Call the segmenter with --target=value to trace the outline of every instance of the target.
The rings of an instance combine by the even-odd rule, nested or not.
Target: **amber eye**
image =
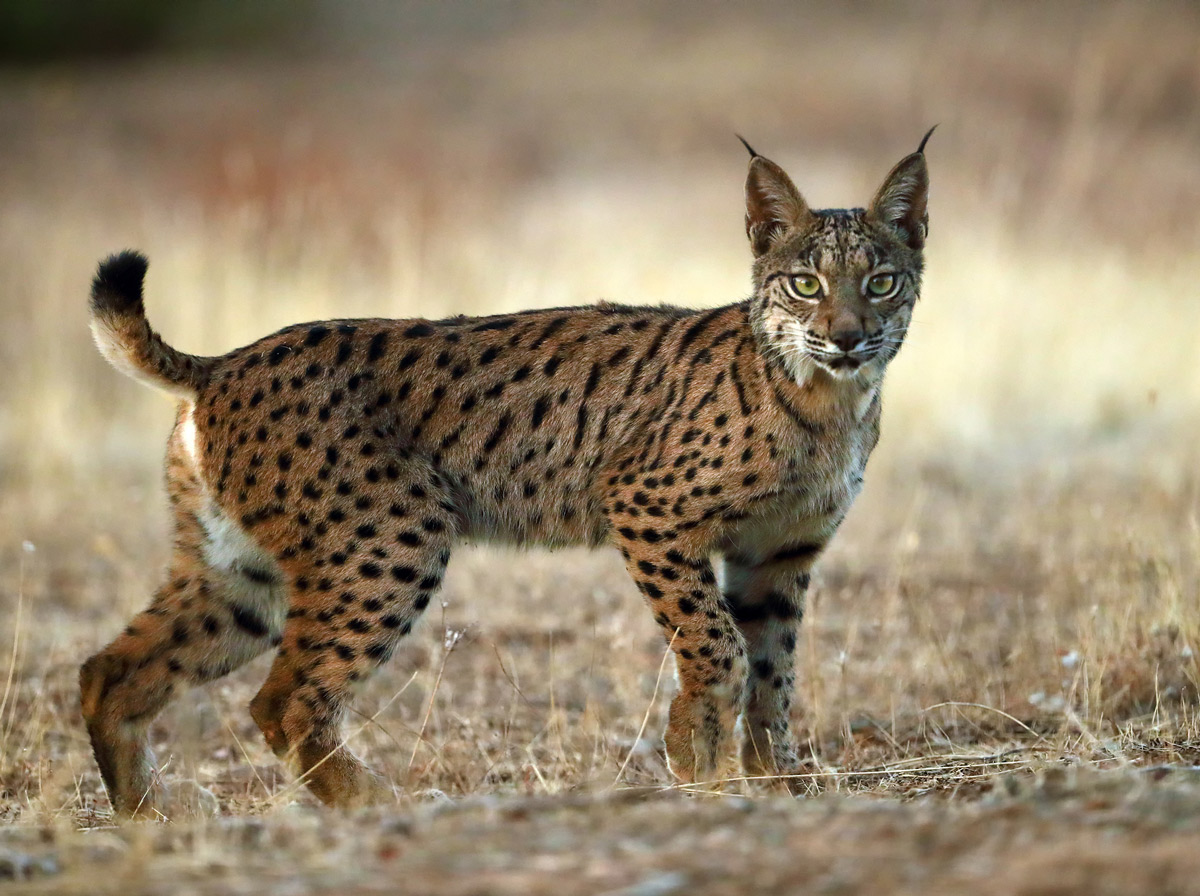
[[[883,274],[878,274],[870,277],[867,283],[867,289],[870,295],[877,297],[881,297],[886,296],[893,292],[896,287],[897,281],[896,275],[888,273]]]
[[[798,274],[790,277],[789,282],[791,289],[796,295],[806,298],[812,298],[818,296],[821,292],[821,284],[819,279],[815,275],[809,274]]]

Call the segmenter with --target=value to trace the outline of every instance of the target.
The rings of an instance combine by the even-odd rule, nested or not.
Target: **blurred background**
[[[150,255],[149,314],[168,339],[193,352],[223,352],[298,318],[468,314],[599,299],[713,305],[746,295],[749,257],[740,222],[745,158],[734,131],[787,168],[813,205],[864,205],[889,167],[938,122],[928,153],[934,186],[928,284],[915,327],[888,389],[888,442],[1023,452],[1191,416],[1200,392],[1200,10],[1188,3],[848,3],[605,3],[178,0],[2,0],[0,11],[0,299],[11,320],[0,336],[7,388],[0,417],[0,471],[74,474],[82,464],[141,464],[154,452],[170,408],[111,374],[88,344],[84,303],[89,275],[101,255],[131,245]]]
[[[54,682],[63,714],[73,714],[72,667],[145,601],[166,551],[164,503],[156,476],[173,409],[169,401],[113,372],[91,346],[85,296],[98,259],[128,246],[149,254],[148,315],[169,342],[193,353],[221,353],[296,320],[382,315],[436,317],[598,301],[714,306],[747,296],[750,258],[741,218],[746,157],[735,132],[787,169],[813,206],[864,205],[893,163],[912,150],[930,124],[931,226],[925,287],[910,336],[885,389],[884,433],[861,500],[824,567],[808,660],[813,674],[812,706],[918,707],[977,686],[973,699],[1029,714],[1069,685],[1057,658],[1087,642],[1105,670],[1124,669],[1138,684],[1106,689],[1101,716],[1153,704],[1163,670],[1149,661],[1165,631],[1195,635],[1200,488],[1200,7],[1188,2],[714,2],[386,2],[382,0],[0,0],[0,632],[27,632],[12,651],[18,671]],[[635,723],[662,649],[616,561],[568,553],[571,581],[588,594],[598,580],[609,591],[565,622],[638,644],[649,676],[611,716]],[[488,583],[498,555],[464,553],[446,586],[454,619],[498,627],[542,605],[553,615],[563,560],[511,563],[514,602],[456,601]],[[856,600],[874,586],[883,631],[864,628]],[[827,731],[850,730],[848,709],[829,710]],[[900,655],[881,648],[906,631],[915,636]],[[1130,646],[1131,673],[1112,657]]]

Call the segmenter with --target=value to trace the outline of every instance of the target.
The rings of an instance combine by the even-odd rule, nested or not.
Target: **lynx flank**
[[[879,432],[881,380],[904,339],[921,281],[928,183],[922,146],[894,166],[868,209],[812,210],[780,167],[752,151],[746,187],[746,228],[754,256],[751,299],[711,310],[601,305],[441,321],[371,319],[300,324],[218,358],[187,355],[169,346],[149,327],[141,298],[146,259],[127,251],[102,263],[91,290],[92,329],[101,351],[117,368],[178,397],[178,416],[167,446],[167,484],[176,530],[169,574],[148,608],[81,669],[82,708],[99,768],[116,812],[135,813],[163,804],[146,729],[168,701],[188,685],[215,680],[272,647],[275,663],[249,709],[275,754],[290,761],[321,801],[349,807],[391,797],[392,787],[359,761],[340,740],[340,723],[353,687],[389,657],[437,593],[454,545],[465,538],[551,546],[612,544],[619,550],[675,656],[679,683],[664,739],[671,770],[683,781],[715,781],[735,773],[737,719],[744,716],[741,764],[747,774],[788,774],[798,762],[789,720],[796,638],[811,568],[853,502]]]

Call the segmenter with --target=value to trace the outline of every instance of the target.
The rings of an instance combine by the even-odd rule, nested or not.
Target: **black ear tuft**
[[[735,134],[739,140],[747,150],[749,152],[751,159],[758,158],[759,155],[740,134]]]
[[[928,130],[922,139],[916,152],[923,155],[925,147],[931,135],[938,126],[938,124],[935,124]]]
[[[894,166],[875,195],[869,211],[874,218],[894,230],[901,239],[912,249],[919,250],[923,248],[928,231],[928,197],[929,183],[927,167],[923,149],[933,129],[926,134],[916,152],[911,153]]]

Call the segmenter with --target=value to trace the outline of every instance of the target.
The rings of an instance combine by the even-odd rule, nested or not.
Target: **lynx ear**
[[[927,206],[929,181],[923,149],[930,134],[926,134],[918,150],[904,158],[893,168],[876,194],[870,208],[870,214],[880,221],[896,230],[902,239],[910,248],[918,250],[923,248],[928,230],[928,219]]]
[[[811,217],[809,207],[786,173],[776,164],[756,153],[746,144],[752,155],[746,183],[746,230],[755,258],[768,251],[779,236]]]

